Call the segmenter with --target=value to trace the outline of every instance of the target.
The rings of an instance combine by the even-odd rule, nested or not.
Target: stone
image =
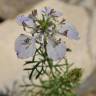
[[[77,29],[80,34],[80,40],[76,41],[69,40],[67,44],[72,49],[72,53],[68,53],[70,54],[67,56],[70,63],[74,63],[74,66],[77,67],[81,67],[83,70],[83,74],[82,81],[86,80],[86,79],[92,72],[92,71],[96,65],[94,63],[92,66],[92,58],[90,57],[89,50],[91,50],[90,47],[88,50],[87,41],[87,33],[89,18],[83,7],[78,6],[70,5],[63,3],[65,2],[61,2],[58,0],[46,0],[44,1],[39,3],[35,6],[29,10],[27,10],[24,14],[26,15],[31,12],[32,9],[35,8],[39,9],[43,7],[48,6],[57,9],[59,11],[63,12],[64,16],[64,18],[70,21],[75,25]],[[13,80],[22,78],[23,74],[24,76],[23,67],[24,62],[23,60],[19,60],[16,56],[16,54],[14,50],[14,43],[16,38],[19,34],[24,32],[22,27],[17,24],[15,19],[11,19],[13,20],[8,20],[2,24],[0,26],[0,60],[0,86],[1,88],[6,85],[8,84],[8,85],[12,84],[12,82]],[[92,31],[91,39],[92,49],[94,54],[95,50],[93,47],[96,47],[96,46],[94,46],[95,38],[93,39],[92,40],[93,34],[95,37],[95,33],[93,32]],[[92,29],[95,30],[95,28]]]
[[[7,0],[0,0],[0,17],[4,18],[5,19],[9,19],[14,18],[14,17],[22,12],[23,12],[31,8],[36,4],[42,1],[43,0],[9,0],[11,1]]]

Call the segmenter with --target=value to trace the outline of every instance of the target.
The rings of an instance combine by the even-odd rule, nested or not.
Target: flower
[[[36,18],[37,20],[34,21],[33,18],[35,15],[31,15],[33,16],[32,18],[24,16],[18,16],[17,18],[17,22],[21,25],[25,24],[28,27],[34,27],[33,33],[31,32],[30,31],[31,35],[31,36],[26,35],[22,34],[17,38],[15,44],[15,48],[17,55],[17,57],[21,59],[25,59],[31,57],[33,57],[35,55],[36,49],[36,43],[41,44],[43,49],[45,48],[47,52],[46,52],[49,58],[50,58],[55,61],[63,59],[65,57],[67,48],[66,47],[64,43],[60,37],[58,41],[55,37],[55,35],[56,35],[60,34],[67,37],[71,39],[75,39],[75,40],[79,39],[79,34],[73,25],[69,22],[65,20],[64,21],[63,23],[59,23],[59,25],[56,23],[58,22],[52,19],[49,19],[54,17],[62,16],[59,13],[61,12],[55,11],[55,10],[48,7],[44,7],[41,11],[42,17],[42,19],[38,19],[38,18],[37,16]],[[50,16],[51,17],[49,18],[46,18],[46,16]],[[35,28],[34,26],[35,24]]]
[[[58,11],[56,11],[53,9],[49,7],[43,7],[45,8],[41,9],[41,13],[44,14],[45,14],[49,16],[58,17],[62,16],[62,13]]]
[[[52,9],[49,7],[44,7],[45,8],[41,9],[41,12],[46,14],[49,15]]]
[[[59,30],[59,33],[71,39],[75,39],[75,40],[79,39],[79,34],[76,29],[70,22],[66,21],[65,20],[64,24],[60,24],[59,28],[58,32]]]
[[[35,41],[35,39],[32,35],[32,37],[27,35],[21,34],[20,35],[16,40],[15,44],[15,48],[18,58],[23,59],[30,58],[28,57],[33,57],[36,50]]]
[[[54,61],[63,59],[66,53],[66,48],[64,42],[62,42],[56,45],[55,42],[54,42],[51,40],[50,39],[47,45],[47,49],[48,57],[54,60]]]
[[[30,27],[34,27],[35,25],[34,21],[32,21],[34,20],[26,16],[17,16],[17,23],[20,25],[24,25]]]
[[[36,44],[35,39],[32,35],[32,37],[27,35],[21,34],[20,35],[16,40],[15,45],[15,49],[17,53],[17,57],[21,59],[25,59],[31,57],[33,57],[35,53],[36,49],[35,42]],[[58,44],[56,44],[56,41],[48,40],[48,43],[46,47],[47,51],[48,57],[54,60],[54,61],[63,59],[66,53],[66,48],[64,42],[62,42]],[[44,37],[42,34],[41,40],[42,38],[43,37]],[[43,41],[42,39],[41,41]]]

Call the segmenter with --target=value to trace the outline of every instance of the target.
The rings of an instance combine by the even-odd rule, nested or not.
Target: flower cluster
[[[27,34],[20,34],[19,38],[18,36],[15,43],[15,50],[18,58],[22,59],[26,59],[30,57],[33,59],[25,61],[24,65],[26,66],[30,64],[32,65],[26,68],[25,66],[23,70],[28,71],[29,76],[29,80],[31,80],[31,84],[25,84],[25,80],[24,82],[24,86],[23,84],[24,90],[27,90],[28,94],[29,94],[30,91],[31,93],[31,94],[26,96],[76,96],[73,90],[78,86],[82,72],[81,68],[74,68],[73,70],[71,66],[74,64],[69,64],[67,58],[66,59],[66,54],[69,50],[70,51],[72,50],[66,46],[65,38],[71,39],[74,40],[78,40],[79,38],[79,34],[73,25],[62,16],[63,15],[62,13],[57,11],[54,9],[48,7],[44,7],[44,8],[40,10],[40,16],[36,9],[32,11],[32,13],[27,16],[17,16],[17,23],[21,26],[23,26],[23,28],[26,33]],[[33,81],[37,79],[37,77],[40,84],[36,84],[38,83]],[[32,87],[31,91],[28,90],[30,90],[30,88],[26,89],[28,87],[32,86]],[[34,91],[38,89],[36,88],[40,88],[39,89],[38,91]],[[64,61],[62,62],[60,61],[64,59]],[[26,95],[26,91],[25,91],[24,92]],[[63,39],[60,37],[64,37]],[[44,77],[46,76],[47,78]]]
[[[79,35],[77,31],[73,25],[68,21],[64,19],[60,20],[57,18],[62,16],[62,13],[57,11],[54,9],[47,7],[45,7],[39,11],[41,11],[41,17],[38,16],[38,14],[37,10],[33,10],[32,13],[27,16],[18,16],[17,19],[17,23],[22,26],[23,26],[24,30],[31,29],[31,32],[30,30],[29,35],[22,34],[21,33],[19,37],[17,37],[15,44],[15,48],[17,55],[17,57],[21,59],[25,59],[30,57],[34,57],[35,54],[37,50],[38,44],[41,45],[42,49],[44,49],[43,51],[45,52],[48,57],[54,61],[61,60],[65,57],[67,50],[67,48],[64,42],[61,38],[58,39],[55,37],[59,35],[57,34],[67,37],[65,38],[74,39],[76,40],[79,39]]]

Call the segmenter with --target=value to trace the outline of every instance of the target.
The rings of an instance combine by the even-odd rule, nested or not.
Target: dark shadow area
[[[0,92],[0,96],[9,96],[7,94],[1,91]]]
[[[6,20],[4,18],[0,17],[0,23],[2,23]]]
[[[8,19],[13,19],[18,15],[26,11],[26,10],[30,10],[32,8],[37,4],[43,1],[44,0],[16,0],[18,1],[15,0],[11,1],[13,0],[8,1],[9,0],[4,0],[6,1],[5,4],[1,2],[2,6],[6,6],[9,8],[6,9],[6,7],[4,7],[6,10],[6,12],[5,10],[2,14],[1,12],[0,19],[0,23],[2,23],[6,20],[5,19],[7,20]],[[6,3],[7,2],[7,5]],[[1,9],[2,9],[2,8],[1,7]]]

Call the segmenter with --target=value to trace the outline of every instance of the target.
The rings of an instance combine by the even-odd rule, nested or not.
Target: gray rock
[[[13,18],[20,13],[21,13],[29,9],[30,8],[34,7],[33,6],[43,0],[0,0],[0,17],[5,19],[12,18]]]

